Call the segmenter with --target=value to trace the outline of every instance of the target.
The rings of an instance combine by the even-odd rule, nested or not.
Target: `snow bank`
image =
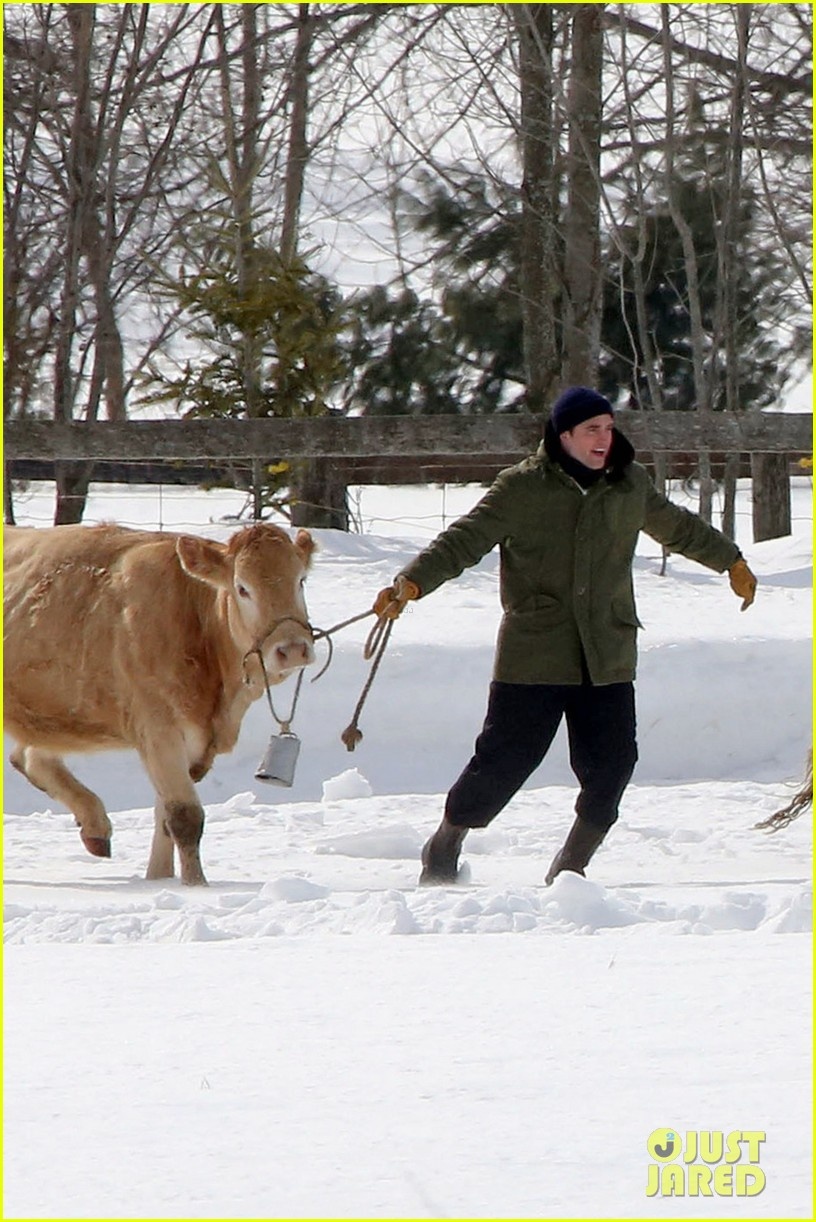
[[[317,808],[309,804],[279,807],[255,801],[248,792],[209,810],[203,850],[209,889],[144,883],[140,878],[152,830],[152,810],[124,812],[115,816],[114,863],[86,861],[68,817],[6,816],[6,940],[8,944],[176,942],[359,933],[581,935],[620,932],[644,934],[801,933],[810,928],[807,820],[769,837],[752,826],[778,805],[780,788],[756,783],[742,787],[705,784],[667,788],[632,786],[625,799],[621,819],[593,862],[590,879],[567,873],[545,888],[542,876],[569,823],[573,791],[561,788],[524,792],[489,830],[468,835],[464,854],[468,883],[439,888],[417,887],[420,846],[435,822],[433,804],[421,795],[335,798]],[[53,894],[34,884],[24,853],[38,827],[38,871],[59,873],[64,883]],[[341,785],[353,793],[357,781]]]
[[[463,884],[418,889],[419,853],[481,726],[498,617],[494,556],[410,610],[399,621],[361,722],[364,738],[351,762],[339,739],[364,682],[363,625],[340,634],[328,675],[303,691],[296,729],[304,742],[292,791],[253,784],[271,729],[263,703],[253,707],[233,756],[219,760],[200,788],[208,816],[202,849],[208,889],[143,881],[153,823],[152,793],[132,755],[97,756],[78,769],[113,812],[113,858],[100,861],[83,852],[72,818],[7,770],[5,776],[5,1216],[145,1218],[308,1217],[811,1217],[811,833],[807,817],[770,836],[753,825],[788,801],[810,738],[810,490],[791,539],[744,548],[761,581],[756,605],[742,616],[724,578],[675,559],[662,579],[655,547],[644,540],[635,564],[642,632],[638,698],[641,761],[618,820],[584,878],[563,874],[547,889],[542,877],[571,820],[575,793],[564,740],[491,828],[467,836]],[[308,586],[312,619],[326,627],[358,612],[441,523],[415,491],[379,490],[369,511],[380,537],[320,533],[321,550]],[[667,1124],[679,1130],[762,1130],[766,1188],[756,1199],[647,1197],[647,1136]],[[163,493],[164,523],[226,536],[224,497]],[[157,496],[95,497],[100,516],[150,526]],[[449,515],[466,510],[480,490],[454,490]]]

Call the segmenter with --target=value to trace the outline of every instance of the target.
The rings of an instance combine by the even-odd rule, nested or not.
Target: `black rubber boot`
[[[429,885],[455,882],[458,874],[458,859],[462,844],[469,829],[452,824],[444,817],[438,829],[423,847],[421,854],[422,868],[419,880],[420,885]]]
[[[607,831],[576,817],[563,846],[558,852],[553,860],[545,877],[545,885],[550,886],[557,875],[563,871],[571,871],[584,876],[586,867],[594,853],[603,841]]]

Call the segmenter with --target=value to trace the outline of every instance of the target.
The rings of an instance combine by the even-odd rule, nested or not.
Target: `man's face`
[[[565,452],[588,468],[599,471],[605,467],[610,451],[613,438],[614,420],[607,412],[586,420],[572,429],[560,434],[560,442]]]

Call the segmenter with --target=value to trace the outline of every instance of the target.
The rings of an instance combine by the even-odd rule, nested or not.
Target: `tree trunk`
[[[559,383],[559,363],[556,330],[558,287],[556,253],[558,246],[555,221],[557,192],[555,187],[552,70],[553,30],[552,6],[547,4],[511,6],[518,38],[521,105],[521,143],[522,161],[521,286],[524,352],[528,410],[536,413],[544,411]]]
[[[83,239],[83,247],[89,276],[93,285],[97,317],[95,340],[95,353],[104,380],[106,416],[110,420],[126,420],[125,395],[124,348],[113,302],[110,279],[112,268],[112,252],[95,214],[87,215]]]
[[[714,482],[711,463],[711,456],[709,451],[701,451],[698,456],[699,494],[698,512],[705,522],[710,524],[712,520],[714,493]]]
[[[704,329],[697,259],[692,230],[682,211],[678,197],[675,170],[675,84],[668,5],[663,5],[661,11],[664,75],[666,94],[665,176],[667,200],[672,221],[679,235],[682,246],[687,285],[694,388],[697,411],[702,413],[711,411],[710,387],[705,375],[706,338]],[[699,514],[707,522],[711,522],[713,503],[713,484],[710,453],[702,450],[699,455]]]
[[[237,286],[240,297],[245,299],[253,292],[254,205],[253,190],[258,170],[257,160],[258,122],[261,91],[258,72],[257,5],[245,3],[240,10],[241,44],[236,69],[230,55],[223,5],[215,9],[219,54],[219,68],[230,201],[234,225],[234,255]],[[258,418],[263,414],[260,353],[257,337],[250,329],[244,329],[241,340],[240,376],[247,417]],[[265,478],[263,462],[257,458],[252,461],[252,487],[253,519],[260,520],[263,514]],[[239,75],[240,108],[239,112],[233,100],[233,70]]]
[[[630,341],[633,357],[632,385],[635,402],[643,409],[642,385],[644,376],[648,395],[647,406],[656,412],[664,409],[663,389],[658,370],[658,361],[649,320],[644,269],[648,247],[648,232],[646,218],[648,207],[641,158],[636,108],[632,94],[633,75],[630,71],[626,26],[621,25],[621,80],[625,101],[626,120],[633,160],[635,191],[636,240],[628,244],[619,243],[622,257],[632,264],[632,285],[635,302],[637,337],[631,336]],[[668,479],[668,455],[658,452],[653,455],[655,487],[662,495],[666,495]],[[665,576],[668,568],[669,549],[662,544],[659,576]],[[638,344],[641,356],[638,361]]]
[[[90,4],[66,7],[72,42],[74,96],[70,146],[68,151],[69,197],[66,218],[67,229],[65,247],[66,254],[54,370],[54,418],[58,421],[72,421],[76,392],[72,360],[76,329],[76,318],[79,299],[79,270],[92,184],[88,182],[87,118],[91,102],[91,56],[96,6]],[[88,484],[83,485],[73,464],[57,464],[55,524],[81,521]]]
[[[291,266],[297,252],[300,211],[308,153],[307,132],[309,93],[309,56],[313,40],[314,24],[309,4],[299,4],[298,9],[298,30],[288,95],[290,106],[289,135],[284,192],[284,205],[280,244],[281,259],[285,266]]]
[[[718,229],[718,276],[714,351],[723,344],[725,352],[725,409],[729,412],[739,411],[738,289],[739,263],[742,256],[739,221],[743,190],[743,133],[747,76],[747,49],[753,5],[749,4],[738,5],[735,15],[738,40],[738,68],[732,88],[725,180],[726,186],[721,223]],[[733,541],[736,531],[736,497],[739,454],[727,455],[725,468],[722,531]],[[712,382],[715,375],[716,361],[712,360]]]
[[[734,540],[736,536],[736,512],[737,486],[740,463],[740,454],[730,454],[726,456],[723,486],[723,506],[721,526],[721,530],[729,539]]]
[[[298,6],[297,40],[291,66],[288,92],[289,112],[289,126],[280,245],[281,260],[289,268],[297,258],[302,195],[309,153],[307,135],[309,108],[310,64],[309,59],[314,38],[315,22],[310,4],[304,3]],[[290,487],[293,525],[306,527],[348,530],[347,486],[330,460],[318,458],[293,462]]]
[[[600,344],[601,265],[600,218],[600,158],[603,45],[603,4],[577,4],[573,10],[572,29],[572,58],[568,100],[569,148],[567,161],[568,197],[564,231],[565,236],[562,376],[564,384],[594,386],[596,382]]]
[[[648,205],[641,158],[636,108],[632,94],[632,82],[634,74],[630,72],[626,26],[621,26],[621,81],[624,93],[627,128],[632,151],[635,186],[636,241],[627,247],[621,245],[622,256],[632,262],[633,288],[636,312],[637,340],[631,336],[634,365],[631,382],[638,406],[643,407],[641,392],[642,379],[645,375],[649,406],[654,410],[664,410],[663,392],[658,370],[658,361],[649,320],[644,270],[649,244],[647,218]],[[660,492],[666,492],[666,456],[655,455],[655,481]],[[663,548],[663,572],[666,566],[667,551]],[[640,347],[642,365],[638,363],[638,343]]]
[[[791,534],[791,506],[789,468],[789,457],[785,454],[751,454],[751,463],[753,503],[753,539],[757,542],[783,537]]]
[[[83,133],[83,115],[90,103],[90,51],[95,15],[95,4],[71,6],[67,11],[72,37],[74,104],[68,162],[68,204],[66,212],[65,256],[54,367],[54,419],[68,422],[72,419],[75,394],[72,364],[72,354],[76,328],[76,314],[79,296],[79,271],[87,187],[82,170],[84,159],[81,148]]]

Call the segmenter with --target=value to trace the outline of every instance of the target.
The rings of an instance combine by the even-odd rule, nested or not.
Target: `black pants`
[[[546,756],[562,718],[566,717],[570,750],[570,764],[581,786],[575,809],[578,816],[606,831],[617,819],[619,802],[634,770],[637,758],[634,686],[630,682],[596,687],[587,682],[580,685],[526,685],[492,682],[484,726],[476,741],[475,753],[448,795],[444,814],[452,824],[462,827],[483,827],[491,822]]]

